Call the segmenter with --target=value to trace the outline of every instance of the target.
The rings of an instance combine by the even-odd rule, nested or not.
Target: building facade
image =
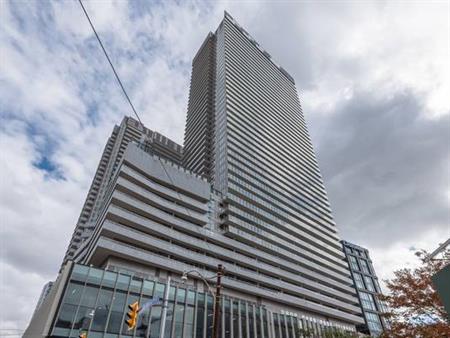
[[[100,206],[103,200],[105,191],[121,160],[124,152],[128,144],[133,141],[137,142],[142,140],[145,141],[146,149],[155,153],[176,163],[181,163],[182,157],[182,147],[166,137],[145,127],[136,120],[130,117],[125,117],[122,121],[119,126],[115,125],[113,131],[106,144],[87,195],[67,250],[63,260],[63,264],[68,260],[72,259],[75,252],[86,239],[90,237],[92,231],[99,212]]]
[[[368,250],[359,246],[346,241],[342,241],[344,249],[351,272],[354,283],[357,290],[359,299],[365,322],[365,325],[358,325],[358,330],[364,333],[370,334],[372,336],[379,336],[383,331],[389,327],[388,322],[381,315],[387,311],[386,305],[379,298],[382,292],[371,260],[369,254]]]
[[[35,308],[34,313],[36,313],[41,306],[48,294],[49,294],[54,283],[53,281],[49,281],[44,285],[37,303]]]
[[[301,298],[312,303],[304,308],[321,307],[324,315],[332,317],[339,312],[345,317],[355,319],[359,313],[349,271],[344,258],[326,193],[303,115],[293,78],[281,67],[275,63],[271,56],[227,13],[215,33],[210,33],[194,59],[185,137],[184,154],[189,156],[188,167],[202,176],[206,171],[213,188],[222,196],[218,232],[238,243],[251,245],[258,260],[263,261],[262,252],[274,259],[298,266],[297,272],[303,279],[292,281],[287,277],[292,271],[283,264],[275,265],[277,270],[272,269],[271,277],[286,282],[287,290],[261,284],[261,288],[280,294],[277,298],[292,304],[299,304]],[[201,140],[201,147],[195,143],[188,140]],[[264,273],[257,268],[259,274]]]
[[[356,326],[364,323],[356,292],[342,248],[301,108],[294,79],[226,12],[224,18],[215,33],[209,33],[193,61],[192,75],[183,149],[169,140],[156,144],[145,127],[128,118],[113,133],[107,145],[88,196],[89,208],[83,207],[81,225],[77,227],[69,249],[54,293],[43,307],[49,314],[44,324],[41,313],[33,319],[26,336],[38,333],[58,337],[73,337],[84,331],[90,337],[159,336],[160,307],[153,307],[134,331],[124,331],[125,305],[138,298],[142,303],[160,291],[170,275],[173,282],[170,295],[172,319],[165,337],[210,337],[212,316],[209,289],[198,275],[189,275],[188,281],[181,286],[183,272],[195,270],[203,276],[214,276],[219,263],[224,265],[221,337],[244,338],[285,338],[306,336],[323,337],[331,330],[354,332]],[[89,199],[92,190],[96,195]]]

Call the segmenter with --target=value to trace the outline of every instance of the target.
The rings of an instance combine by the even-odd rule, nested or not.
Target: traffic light
[[[79,334],[79,338],[87,338],[87,333],[86,332],[82,332]]]
[[[128,326],[128,330],[132,330],[137,324],[138,317],[139,305],[137,301],[127,306],[131,310],[127,312],[127,316],[128,318],[126,321],[126,322]]]

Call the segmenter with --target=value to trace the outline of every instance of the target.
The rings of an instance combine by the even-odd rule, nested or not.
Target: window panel
[[[159,338],[160,334],[161,316],[161,307],[152,307],[151,314],[150,334],[150,338]]]
[[[261,310],[263,311],[262,314],[264,335],[266,338],[269,337],[269,325],[268,320],[269,318],[267,310],[264,308]]]
[[[73,328],[75,330],[81,331],[82,330],[88,330],[89,327],[93,316],[94,314],[94,309],[88,307],[80,306],[76,315]]]
[[[150,281],[144,280],[143,287],[143,291],[142,291],[144,295],[147,295],[152,296],[153,294],[154,282]]]
[[[362,271],[365,273],[370,274],[370,272],[368,264],[366,260],[362,259],[359,260],[359,261],[361,265]]]
[[[101,289],[98,297],[97,304],[95,309],[93,321],[91,330],[96,331],[104,331],[106,324],[112,299],[113,291],[105,289]]]
[[[72,273],[71,279],[83,282],[85,281],[89,270],[89,267],[82,265],[75,265]]]
[[[365,287],[363,282],[362,275],[358,273],[354,273],[355,285],[356,283],[357,288],[362,289],[366,288]]]
[[[255,311],[255,315],[256,333],[256,337],[262,337],[261,328],[261,311],[260,307],[256,307]]]
[[[104,271],[94,268],[91,267],[88,274],[87,281],[85,282],[90,283],[97,285],[100,285]]]
[[[112,288],[114,288],[117,277],[117,273],[111,272],[106,270],[103,277],[102,286],[106,286]]]
[[[136,329],[136,337],[146,337],[146,335],[148,327],[150,320],[150,314],[151,308],[146,308],[143,312],[139,312],[138,321]],[[140,305],[141,307],[148,302],[152,298],[146,297],[142,297],[141,300]]]
[[[129,276],[121,274],[119,274],[117,280],[116,288],[119,289],[126,291],[127,291],[129,286],[130,280],[131,279]]]
[[[281,338],[280,334],[280,330],[279,317],[277,313],[274,313],[273,316],[274,320],[274,324],[275,338]]]
[[[84,286],[81,284],[70,282],[67,288],[63,302],[65,303],[77,305],[79,304],[80,300],[83,290]]]
[[[349,256],[349,258],[352,270],[357,270],[357,271],[361,270],[359,268],[358,262],[357,264],[357,259],[353,256]]]
[[[244,302],[240,302],[240,312],[241,320],[240,320],[242,328],[241,335],[242,333],[242,338],[247,338],[248,336],[247,310],[246,303]]]
[[[239,304],[237,300],[232,300],[232,323],[233,337],[238,338],[239,338],[239,327],[240,323],[239,318],[239,309],[238,304]]]
[[[182,338],[183,336],[183,329],[184,311],[185,309],[184,304],[177,304],[175,305],[174,324],[174,338]]]
[[[70,329],[72,327],[73,321],[77,308],[77,306],[68,304],[64,304],[61,308],[58,318],[58,319],[55,326],[57,327]]]
[[[197,303],[196,324],[196,337],[203,337],[204,326],[205,308],[205,295],[200,293],[197,296]]]
[[[108,326],[107,332],[117,334],[119,334],[121,326],[124,313],[125,304],[126,298],[126,294],[122,291],[116,290],[112,300],[111,312],[109,321]]]
[[[194,306],[192,305],[187,305],[185,309],[186,313],[185,312],[184,332],[185,338],[193,338],[194,320]]]
[[[367,276],[364,276],[364,280],[368,290],[374,292],[376,292],[372,278]]]
[[[207,333],[207,337],[211,337],[212,333],[213,317],[213,308],[214,304],[213,301],[213,297],[210,295],[208,295],[207,298],[207,329],[206,327]]]
[[[376,311],[376,308],[373,296],[370,294],[364,292],[360,292],[360,295],[363,308],[368,310],[372,310]]]
[[[84,291],[81,302],[80,304],[87,307],[94,307],[96,302],[96,300],[99,289],[98,287],[88,286],[86,286],[84,290]]]
[[[225,337],[231,337],[231,309],[230,300],[228,299],[224,299],[224,323]]]
[[[253,305],[248,304],[248,318],[249,334],[249,338],[256,338],[254,328],[254,312]]]

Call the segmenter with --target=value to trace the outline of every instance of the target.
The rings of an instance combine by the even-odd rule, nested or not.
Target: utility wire
[[[127,100],[131,107],[141,126],[144,128],[144,126],[140,119],[138,114],[127,93],[118,74],[115,69],[101,40],[82,2],[82,0],[78,0],[79,4],[80,4],[85,15],[102,49],[107,60],[110,65],[117,80]],[[176,187],[170,175],[166,169],[163,162],[162,162],[160,157],[158,156],[162,167],[166,174],[169,179],[170,183],[175,187]],[[208,241],[204,241],[212,253],[214,257],[218,258],[216,253],[212,249],[209,245]],[[175,189],[177,195],[180,200],[184,201],[179,192],[178,189]],[[184,205],[183,205],[188,215],[188,216],[192,217],[191,213],[190,213],[188,208]]]
[[[116,71],[114,66],[111,61],[106,50],[103,45],[99,36],[82,2],[82,0],[78,0],[87,19],[100,45],[103,51],[106,58],[109,63],[118,82],[125,96],[133,111],[141,125],[143,125],[139,117],[137,112],[132,103],[119,77]]]

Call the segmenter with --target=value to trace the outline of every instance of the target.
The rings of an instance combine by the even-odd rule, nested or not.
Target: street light
[[[212,295],[215,301],[215,294],[209,284],[207,280],[210,279],[216,278],[217,277],[217,273],[212,276],[208,278],[204,277],[202,273],[197,270],[193,269],[188,271],[183,271],[183,276],[182,274],[181,279],[183,284],[187,282],[188,278],[188,274],[192,273],[196,273],[200,278],[206,285],[209,291]]]
[[[224,268],[220,263],[218,266],[218,272],[214,275],[208,278],[204,277],[199,271],[194,269],[189,271],[184,271],[182,277],[181,276],[182,284],[186,282],[188,278],[188,274],[194,272],[198,275],[207,286],[209,291],[212,295],[214,299],[213,318],[213,334],[212,338],[218,338],[219,334],[220,314],[220,298],[221,282],[221,278],[224,273]],[[213,292],[207,280],[207,279],[211,279],[217,277],[216,288],[216,293]]]

